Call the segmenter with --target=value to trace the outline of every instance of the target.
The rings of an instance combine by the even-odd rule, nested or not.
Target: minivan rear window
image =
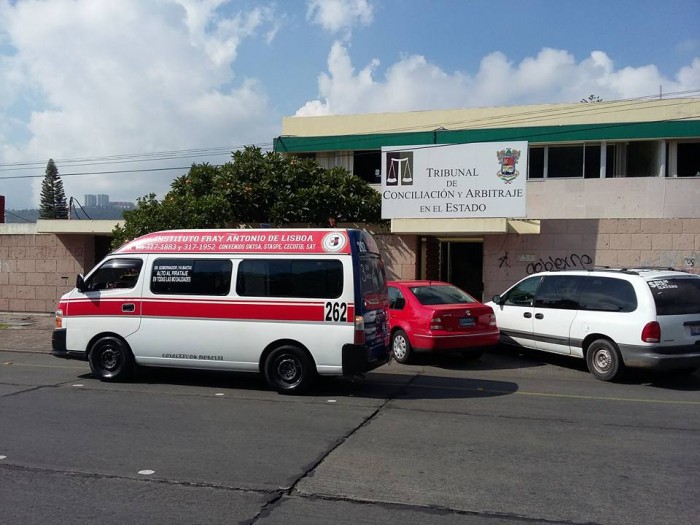
[[[652,280],[647,282],[652,292],[656,306],[657,311],[657,315],[677,315],[700,314],[700,279],[696,278],[670,278],[666,279]]]

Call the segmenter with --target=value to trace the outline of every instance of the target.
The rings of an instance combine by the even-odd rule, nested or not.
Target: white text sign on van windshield
[[[382,218],[484,218],[499,217],[514,218],[526,216],[526,186],[528,143],[523,141],[467,144],[382,147]]]

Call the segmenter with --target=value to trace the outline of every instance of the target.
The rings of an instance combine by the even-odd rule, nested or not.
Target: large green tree
[[[42,186],[40,199],[40,210],[39,219],[68,219],[68,207],[62,181],[57,168],[53,159],[49,159],[46,167],[45,176],[42,182]]]
[[[128,240],[153,231],[183,228],[213,228],[236,227],[240,225],[268,223],[274,226],[281,226],[292,223],[313,226],[327,226],[330,219],[340,222],[379,222],[381,214],[381,199],[379,194],[360,178],[339,167],[324,170],[313,160],[285,156],[272,152],[264,153],[256,146],[233,152],[231,161],[221,166],[194,164],[186,175],[176,178],[164,198],[160,201],[152,194],[138,199],[137,208],[124,213],[124,225],[115,227],[113,245],[117,247]]]

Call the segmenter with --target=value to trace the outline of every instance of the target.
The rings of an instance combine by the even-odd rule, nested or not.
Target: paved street
[[[578,361],[505,351],[485,355],[481,362],[468,363],[455,356],[424,359],[412,366],[392,364],[367,375],[363,381],[323,380],[312,396],[286,397],[269,391],[260,376],[143,369],[132,383],[105,384],[91,378],[87,363],[59,360],[44,352],[8,351],[4,344],[0,362],[0,522],[9,524],[48,523],[315,523],[478,524],[563,523],[657,524],[697,522],[700,487],[700,378],[631,374],[623,383],[609,384],[594,380]]]

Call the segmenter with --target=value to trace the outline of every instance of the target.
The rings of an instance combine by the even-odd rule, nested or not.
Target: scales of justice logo
[[[413,185],[413,151],[402,151],[400,152],[386,152],[386,186],[408,186]]]
[[[510,184],[514,179],[518,177],[520,173],[517,169],[517,163],[521,154],[520,150],[516,150],[510,148],[507,148],[497,151],[496,155],[500,165],[500,170],[497,172],[497,176],[507,184]]]

